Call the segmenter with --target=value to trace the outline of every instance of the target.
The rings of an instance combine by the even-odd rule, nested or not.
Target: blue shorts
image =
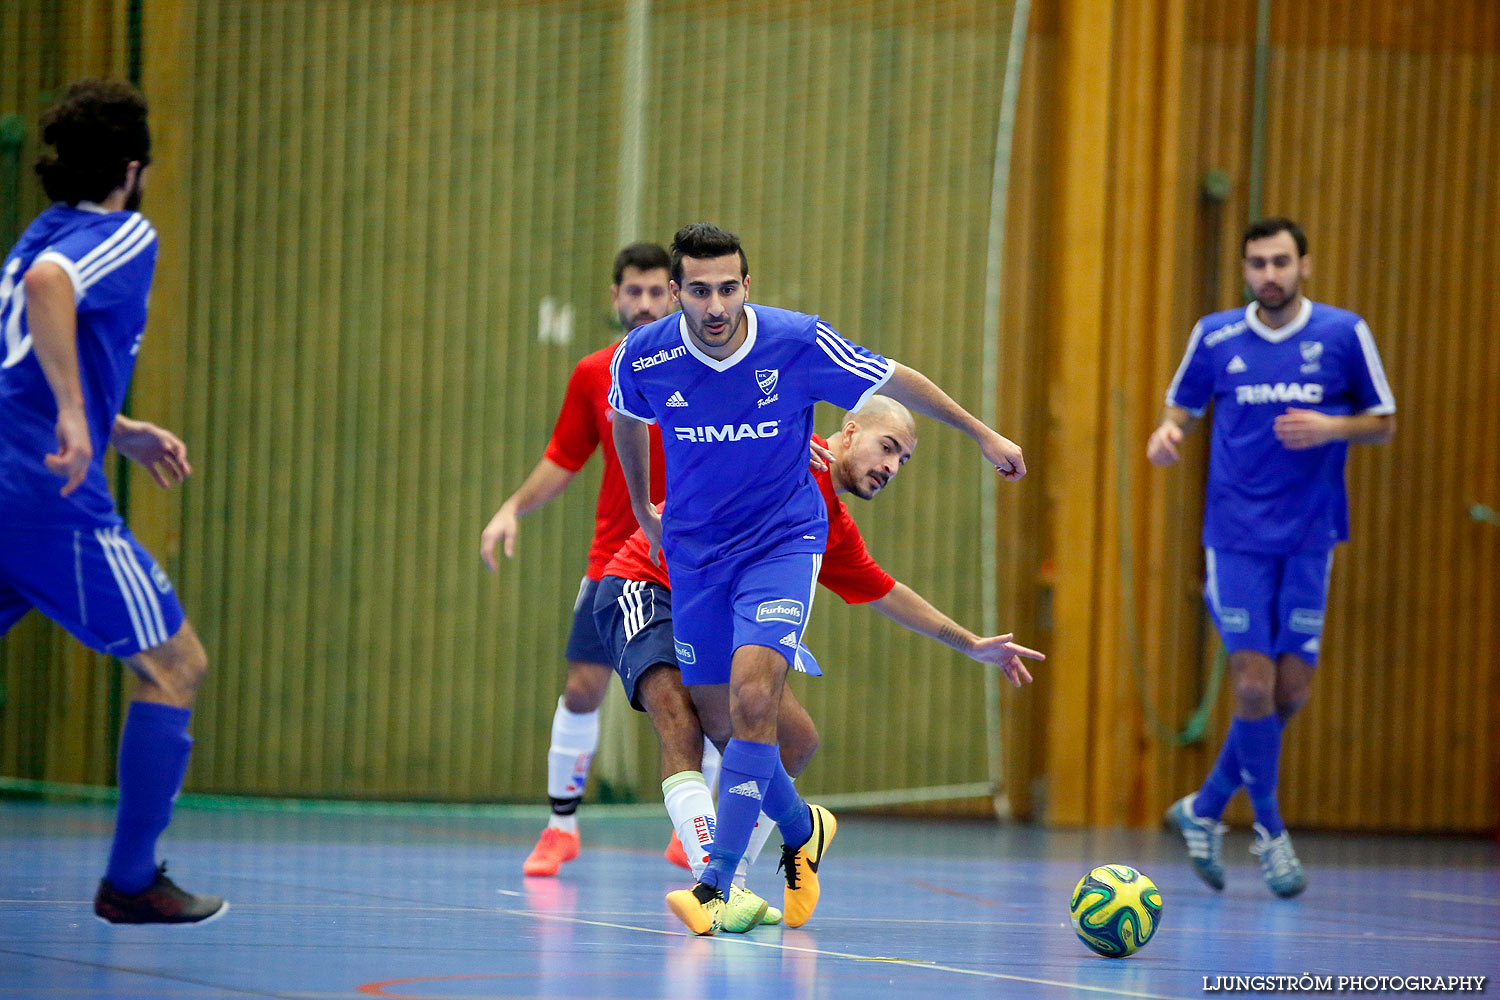
[[[598,585],[593,612],[595,625],[610,654],[608,661],[621,679],[629,704],[638,711],[646,711],[637,699],[637,685],[645,673],[654,666],[668,667],[675,673],[678,669],[673,637],[671,591],[654,582],[628,580],[607,575]]]
[[[0,529],[0,635],[7,631],[33,606],[95,651],[123,659],[160,645],[177,633],[185,617],[169,578],[124,525],[102,525],[92,528],[69,526]]]
[[[676,653],[684,685],[729,683],[733,653],[744,645],[762,645],[782,653],[790,668],[813,676],[822,673],[801,642],[812,605],[822,554],[799,552],[780,554],[772,552],[729,567],[715,566],[709,575],[673,569],[672,576],[676,617],[674,628]]]
[[[1317,662],[1333,558],[1332,551],[1279,556],[1206,548],[1205,599],[1227,652],[1251,650],[1275,659],[1288,652],[1315,666]]]
[[[574,603],[572,623],[565,651],[565,658],[571,662],[593,663],[607,666],[613,661],[595,625],[593,610],[599,582],[585,576],[581,582],[579,591]]]

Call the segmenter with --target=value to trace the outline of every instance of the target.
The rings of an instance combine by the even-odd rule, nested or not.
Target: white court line
[[[1407,897],[1446,902],[1462,903],[1485,906],[1500,906],[1500,900],[1493,897],[1480,897],[1430,891],[1411,890],[1406,893]]]
[[[939,971],[990,979],[1058,987],[1069,990],[1151,1000],[1176,1000],[1171,996],[999,973],[944,965],[922,960],[863,955],[756,940],[742,935],[715,938],[726,944],[750,946],[785,952],[792,952],[834,958],[908,966],[915,969]],[[627,930],[672,937],[694,937],[679,930],[669,930],[520,910],[499,910],[509,915],[547,919],[562,922]]]
[[[386,911],[436,913],[451,912],[494,913],[590,923],[611,927],[619,926],[662,934],[678,934],[682,932],[613,924],[533,910],[517,910],[459,904],[428,905],[413,903],[360,905],[343,903],[234,903],[236,911],[279,911],[283,910],[373,912]],[[908,925],[1038,928],[1068,927],[1063,921],[1015,921],[825,916],[819,918],[820,924],[839,922],[884,923]],[[1195,928],[1200,935],[1312,938],[1335,940],[1370,941],[1369,932],[1339,932],[1302,929],[1281,931],[1263,928]],[[1495,944],[1498,938],[1426,934],[1382,934],[1380,940],[1426,944]],[[93,900],[0,899],[0,906],[13,906],[89,908]],[[654,915],[654,911],[603,911],[643,917]],[[1475,897],[1461,897],[1462,901],[1498,905]],[[505,895],[520,896],[525,894],[509,890],[495,890]],[[923,960],[909,960],[922,967],[932,967]],[[885,960],[861,956],[847,956],[864,960]],[[751,942],[767,947],[776,947],[762,942]],[[723,938],[727,940],[751,940],[740,938]],[[833,951],[819,954],[837,955]]]

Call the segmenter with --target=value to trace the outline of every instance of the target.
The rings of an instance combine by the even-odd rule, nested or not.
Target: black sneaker
[[[94,903],[94,912],[101,921],[114,924],[190,924],[212,921],[228,910],[228,904],[220,896],[196,895],[186,892],[166,876],[166,863],[157,867],[155,881],[141,892],[126,895],[114,888],[107,879],[101,879]]]

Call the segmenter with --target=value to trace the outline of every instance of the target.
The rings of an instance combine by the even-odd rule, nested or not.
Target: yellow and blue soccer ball
[[[1117,864],[1108,864],[1093,869],[1080,880],[1072,895],[1070,906],[1073,927],[1080,940],[1092,950],[1107,957],[1122,958],[1135,953],[1151,939],[1159,925],[1162,908],[1161,894],[1151,880],[1133,868]]]

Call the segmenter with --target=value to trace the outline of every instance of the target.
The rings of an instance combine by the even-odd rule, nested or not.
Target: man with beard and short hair
[[[164,489],[191,474],[184,443],[165,429],[120,414],[143,336],[157,253],[156,231],[137,210],[151,156],[146,102],[140,91],[125,82],[93,79],[76,82],[42,118],[42,140],[50,147],[35,167],[52,205],[30,224],[0,268],[0,627],[2,635],[30,608],[37,608],[92,649],[122,659],[137,678],[119,744],[117,821],[105,876],[96,891],[94,914],[108,923],[198,923],[225,913],[224,899],[182,891],[156,862],[156,841],[168,825],[192,747],[188,726],[195,695],[207,672],[207,658],[167,576],[124,525],[111,496],[102,461],[109,447],[148,469]]]
[[[610,383],[609,363],[619,340],[582,358],[572,372],[551,438],[543,455],[523,484],[503,503],[482,532],[480,555],[490,570],[497,570],[496,547],[512,558],[519,530],[518,519],[558,497],[597,449],[602,449],[604,465],[587,568],[574,605],[572,626],[566,647],[567,681],[555,711],[548,759],[547,792],[553,809],[549,822],[522,868],[526,875],[555,876],[561,864],[576,857],[580,848],[576,816],[599,735],[599,712],[613,670],[596,631],[592,615],[595,594],[604,566],[637,527],[615,451],[607,396]],[[668,287],[669,255],[659,244],[637,243],[624,247],[615,258],[610,292],[613,309],[626,333],[667,315],[673,309]],[[650,489],[654,502],[663,496],[659,432],[651,438],[655,472]]]
[[[1247,306],[1203,317],[1193,329],[1185,356],[1167,392],[1165,415],[1147,443],[1147,457],[1155,465],[1175,464],[1183,434],[1213,401],[1211,452],[1202,537],[1206,559],[1205,598],[1226,650],[1235,692],[1235,714],[1218,758],[1202,788],[1173,804],[1165,818],[1181,834],[1198,875],[1215,890],[1224,888],[1221,814],[1242,783],[1255,811],[1256,853],[1271,891],[1286,898],[1302,892],[1307,882],[1279,814],[1276,793],[1283,725],[1306,701],[1318,655],[1334,546],[1349,536],[1344,470],[1348,444],[1388,442],[1394,432],[1396,406],[1369,328],[1359,315],[1308,300],[1300,288],[1311,272],[1306,237],[1296,223],[1276,216],[1251,224],[1242,239],[1243,274],[1254,300]]]

